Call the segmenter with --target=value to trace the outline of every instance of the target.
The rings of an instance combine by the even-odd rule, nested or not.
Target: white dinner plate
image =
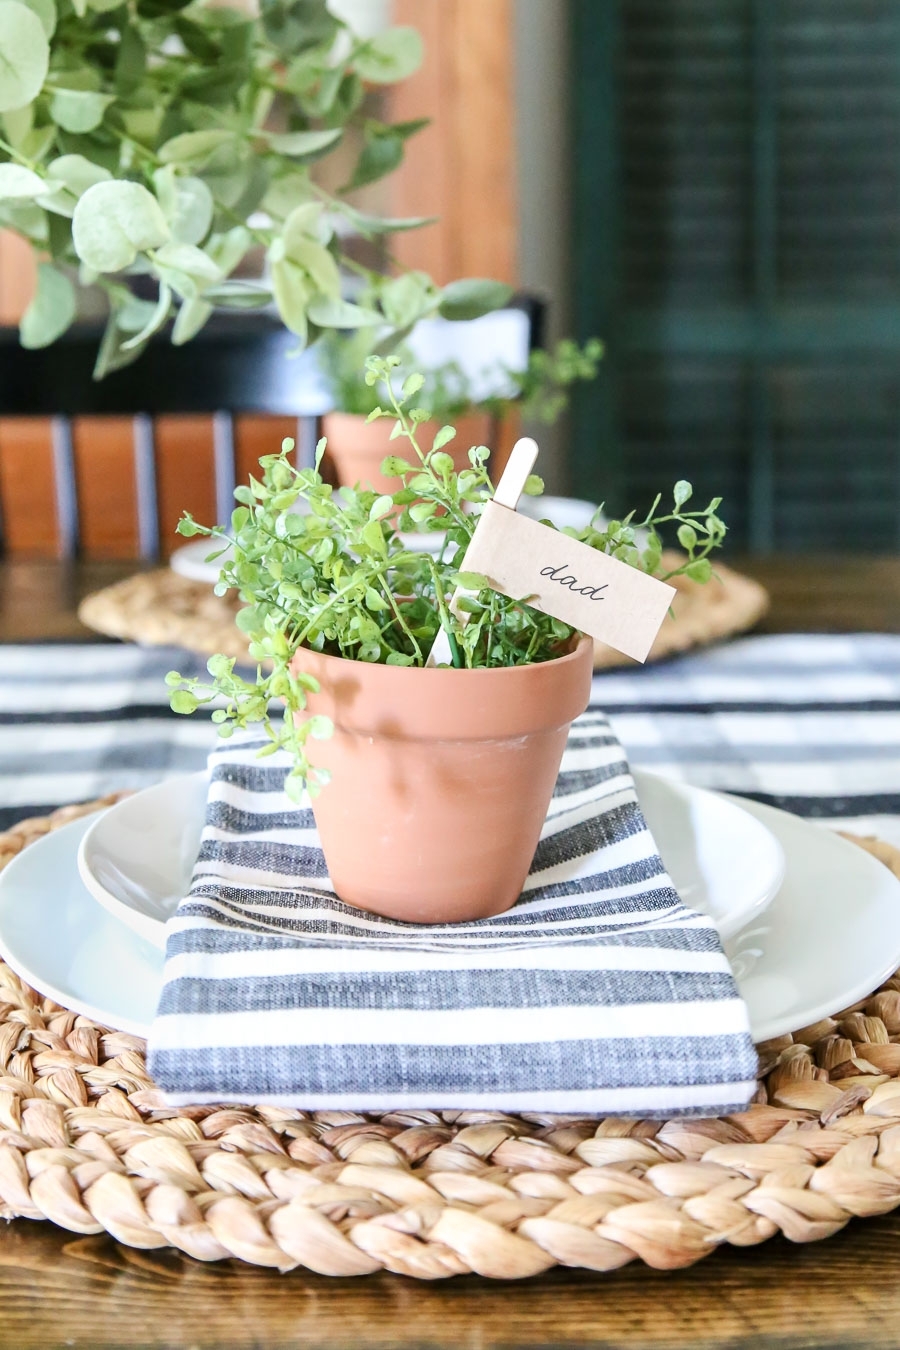
[[[900,965],[900,881],[872,856],[832,832],[775,809],[749,801],[734,799],[741,809],[765,824],[782,844],[786,860],[785,880],[766,912],[727,945],[741,992],[747,1003],[754,1037],[759,1041],[804,1027],[868,995]],[[83,818],[44,836],[17,856],[0,875],[0,952],[14,970],[40,991],[107,1026],[147,1035],[162,981],[163,954],[98,906],[77,875],[76,858],[82,837],[98,817]],[[641,800],[648,800],[649,773],[634,772]]]
[[[784,875],[784,854],[773,834],[725,796],[648,774],[640,775],[639,796],[649,827],[676,888],[687,904],[713,918],[723,939],[729,938],[764,910],[777,891]],[[150,943],[165,948],[165,922],[188,890],[204,819],[207,785],[205,772],[170,779],[123,800],[99,817],[83,839],[77,859],[82,881],[101,904]]]
[[[145,1037],[154,1015],[162,979],[163,954],[97,905],[77,876],[76,857],[81,838],[97,818],[96,814],[78,819],[47,834],[12,860],[0,875],[0,953],[16,973],[36,989],[60,1003],[107,1026]]]
[[[900,881],[872,856],[825,829],[753,801],[734,799],[735,805],[766,825],[785,850],[786,870],[782,885],[766,912],[727,944],[741,993],[747,1002],[754,1036],[759,1041],[803,1027],[867,995],[900,965]],[[82,838],[99,817],[81,819],[41,838],[15,858],[0,875],[0,953],[19,975],[58,1002],[109,1026],[147,1035],[162,981],[163,953],[98,906],[77,875],[76,858]],[[634,775],[642,801],[649,802],[655,776],[637,771]]]

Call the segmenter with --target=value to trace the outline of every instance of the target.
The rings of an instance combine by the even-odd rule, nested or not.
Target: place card
[[[483,575],[491,588],[516,600],[521,600],[643,663],[676,593],[675,588],[554,529],[517,512],[516,507],[539,450],[533,439],[523,438],[516,443],[492,500],[486,504],[459,570]],[[440,629],[426,663],[430,666],[450,664],[452,658],[446,632]],[[449,608],[464,622],[456,603],[464,591],[456,591]]]
[[[639,661],[645,660],[676,592],[675,588],[560,532],[492,501],[487,503],[460,569],[482,574],[492,588],[512,598],[519,599]]]

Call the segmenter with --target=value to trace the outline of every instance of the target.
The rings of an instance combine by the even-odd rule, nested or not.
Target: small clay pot
[[[390,434],[395,422],[392,418],[379,419],[368,424],[362,415],[333,412],[323,418],[322,430],[327,442],[327,448],[341,485],[354,487],[358,484],[389,495],[402,486],[397,478],[388,478],[380,473],[380,466],[386,456],[395,455],[413,462],[415,455],[405,438],[390,440]],[[482,413],[452,419],[458,435],[443,448],[453,459],[457,472],[469,466],[468,453],[471,446],[486,443],[489,419]],[[441,423],[434,421],[421,424],[416,433],[418,442],[424,453],[430,449]]]
[[[571,723],[589,704],[593,643],[584,637],[570,654],[549,662],[517,667],[479,670],[387,666],[347,660],[303,650],[295,656],[293,666],[314,676],[322,688],[309,698],[309,711],[330,716],[336,728],[330,740],[307,742],[311,761],[331,771],[331,781],[314,800],[313,809],[328,869],[337,894],[348,904],[396,919],[418,923],[443,923],[483,918],[508,910],[520,895],[537,846]]]

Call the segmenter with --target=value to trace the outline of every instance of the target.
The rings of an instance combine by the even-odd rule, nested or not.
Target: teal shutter
[[[574,302],[578,336],[600,333],[610,351],[602,379],[576,399],[573,432],[573,486],[579,495],[642,506],[657,488],[688,476],[701,497],[723,494],[733,545],[761,550],[892,549],[900,540],[900,3],[889,0],[573,0]]]

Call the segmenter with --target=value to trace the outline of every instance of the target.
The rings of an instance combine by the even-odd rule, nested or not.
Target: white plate
[[[651,775],[640,775],[639,796],[650,828],[677,891],[688,904],[713,918],[723,939],[731,937],[763,910],[777,892],[784,873],[784,854],[772,833],[724,796]],[[121,801],[100,817],[86,834],[79,850],[78,865],[82,880],[98,901],[146,940],[165,948],[165,923],[187,891],[203,825],[206,794],[206,773],[173,778]]]
[[[173,571],[190,580],[204,582],[214,585],[218,580],[223,559],[207,563],[206,559],[211,553],[222,549],[222,542],[204,537],[193,541],[174,550],[170,556],[169,565]]]
[[[766,825],[783,846],[787,864],[784,882],[761,921],[753,922],[728,945],[741,992],[748,1004],[752,1032],[758,1041],[799,1029],[869,994],[900,965],[900,881],[870,855],[827,830],[758,803],[735,799],[735,804]],[[147,1035],[162,981],[163,954],[99,908],[77,875],[76,858],[81,840],[97,816],[81,819],[41,838],[15,858],[0,875],[0,953],[21,977],[62,1004],[109,1026]],[[653,775],[634,773],[643,800]]]
[[[145,1037],[155,1012],[162,979],[163,952],[144,941],[97,905],[79,880],[75,863],[80,840],[98,816],[84,817],[47,834],[12,860],[0,875],[0,953],[16,973],[46,996],[107,1026]]]

